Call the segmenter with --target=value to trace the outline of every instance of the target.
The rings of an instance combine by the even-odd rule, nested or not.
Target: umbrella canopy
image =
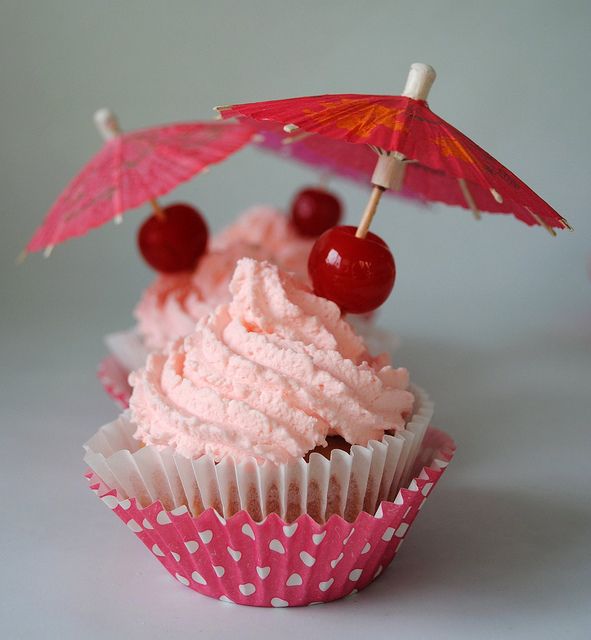
[[[370,177],[377,190],[392,189],[413,192],[428,200],[463,206],[478,212],[510,213],[526,224],[543,226],[552,233],[554,228],[570,228],[566,220],[513,173],[475,143],[432,111],[425,100],[435,77],[435,71],[427,65],[415,63],[411,68],[402,96],[346,94],[315,96],[218,107],[224,118],[235,117],[257,121],[261,130],[271,128],[260,144],[277,150],[277,124],[293,137],[285,155],[344,176],[359,179]]]
[[[122,133],[114,116],[109,110],[100,110],[95,115],[95,123],[106,141],[104,146],[69,184],[56,201],[26,247],[26,251],[50,250],[55,245],[73,237],[80,236],[131,209],[162,196],[180,184],[207,169],[210,165],[221,162],[247,144],[255,132],[245,123],[199,122],[179,123]]]

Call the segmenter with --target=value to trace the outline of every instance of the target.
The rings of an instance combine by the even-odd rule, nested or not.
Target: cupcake
[[[410,384],[407,370],[391,366],[387,356],[373,356],[333,303],[315,295],[304,282],[273,264],[246,258],[239,260],[229,286],[231,298],[200,319],[191,333],[148,357],[145,367],[132,374],[130,409],[115,422],[105,426],[87,443],[85,459],[93,471],[93,487],[180,582],[212,597],[261,606],[301,605],[338,598],[366,585],[389,563],[421,504],[451,457],[452,442],[443,434],[432,429],[425,438],[433,407],[424,391]]]

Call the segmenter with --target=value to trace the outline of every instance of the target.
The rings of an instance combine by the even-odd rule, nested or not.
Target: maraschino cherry
[[[208,229],[204,219],[200,212],[188,204],[179,203],[170,205],[162,209],[155,203],[155,213],[143,223],[138,233],[138,243],[139,249],[146,262],[157,271],[168,273],[193,270],[206,249],[208,237]]]
[[[307,188],[297,192],[291,207],[291,220],[301,235],[309,237],[317,237],[330,228],[338,224],[341,217],[342,208],[340,200],[332,193],[322,188]]]
[[[384,303],[393,288],[396,272],[394,258],[387,245],[380,237],[370,232],[363,237],[356,237],[356,226],[336,226],[323,233],[313,246],[308,260],[308,269],[316,294],[329,299],[336,303],[342,311],[357,314],[367,313],[374,310]]]

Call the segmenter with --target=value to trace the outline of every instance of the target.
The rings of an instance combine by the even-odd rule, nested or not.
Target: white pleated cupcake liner
[[[352,524],[336,514],[321,525],[305,513],[289,524],[274,513],[258,523],[244,510],[226,519],[211,507],[194,518],[185,505],[167,510],[159,500],[142,507],[137,498],[127,498],[91,473],[87,474],[91,488],[145,545],[175,579],[199,593],[227,602],[262,607],[303,606],[331,601],[365,588],[387,567],[396,554],[417,514],[453,456],[454,443],[444,432],[429,427],[422,450],[431,451],[426,464],[408,486],[399,490],[393,500],[381,502],[374,515],[362,511]]]
[[[412,386],[415,397],[414,414],[404,430],[384,437],[382,441],[371,440],[367,446],[352,445],[349,453],[333,449],[329,459],[318,453],[311,453],[307,462],[303,458],[281,465],[266,462],[259,464],[253,459],[237,462],[228,457],[216,464],[208,455],[191,461],[169,449],[160,450],[153,446],[144,446],[133,437],[136,428],[125,412],[115,421],[103,426],[85,445],[85,463],[105,482],[126,498],[135,498],[143,508],[159,499],[168,510],[186,506],[194,516],[212,507],[224,517],[229,517],[241,510],[247,510],[255,520],[261,520],[271,513],[277,513],[283,520],[292,521],[305,512],[321,523],[335,513],[352,522],[362,510],[373,514],[381,501],[391,499],[409,478],[425,433],[433,414],[433,404],[422,389]]]

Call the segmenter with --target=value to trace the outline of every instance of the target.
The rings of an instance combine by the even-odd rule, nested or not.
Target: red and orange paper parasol
[[[470,208],[478,218],[480,211],[511,214],[526,224],[542,226],[555,236],[554,228],[570,228],[566,220],[516,176],[471,140],[432,111],[425,100],[436,75],[429,65],[414,63],[411,68],[403,94],[395,96],[346,94],[315,96],[217,107],[223,118],[235,117],[257,121],[260,131],[270,130],[260,144],[278,151],[277,137],[278,123],[290,134],[288,151],[282,154],[341,175],[358,179],[371,177],[373,191],[358,230],[359,237],[364,237],[383,191],[391,189],[418,195],[428,201],[436,201]]]

